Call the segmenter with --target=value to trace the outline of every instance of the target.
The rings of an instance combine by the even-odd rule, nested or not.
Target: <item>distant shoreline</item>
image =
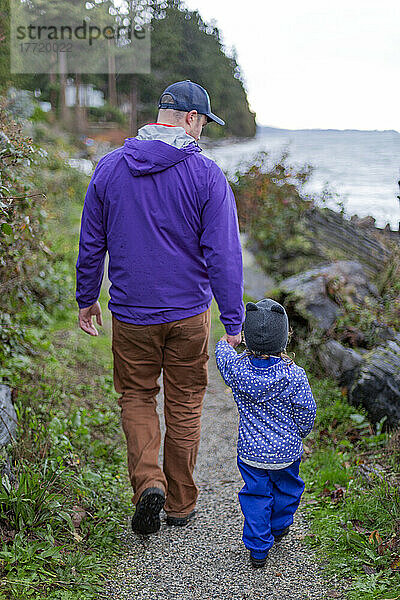
[[[398,237],[400,219],[398,182],[400,178],[400,134],[392,130],[381,131],[335,130],[290,130],[266,127],[258,127],[255,138],[226,138],[222,140],[200,140],[200,144],[203,148],[206,155],[216,160],[230,178],[237,170],[242,171],[249,167],[252,161],[264,153],[270,162],[279,161],[283,155],[294,168],[312,165],[313,169],[312,175],[303,188],[303,194],[319,197],[327,190],[325,205],[336,211],[340,208],[338,202],[344,203],[346,219],[357,215],[361,219],[372,215],[376,220],[376,229],[384,230],[388,222]]]
[[[393,134],[400,137],[400,131],[392,129],[388,130],[370,130],[348,129],[336,129],[332,128],[324,129],[320,128],[298,129],[291,129],[274,127],[257,125],[256,133],[254,137],[227,137],[216,139],[210,138],[203,135],[199,141],[199,145],[205,149],[217,148],[229,145],[248,142],[268,134],[278,134],[297,133],[301,134],[310,133],[318,133],[327,134],[325,133],[352,134],[356,133],[359,134]]]
[[[259,134],[269,133],[278,132],[276,133],[295,132],[303,133],[310,132],[320,132],[327,133],[325,132],[350,133],[391,133],[395,134],[400,135],[399,131],[393,129],[377,130],[379,129],[371,130],[350,129],[346,129],[326,128],[328,129],[318,128],[292,129],[267,126],[257,125],[257,130],[256,135]]]

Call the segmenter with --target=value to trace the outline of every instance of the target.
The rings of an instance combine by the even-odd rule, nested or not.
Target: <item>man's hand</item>
[[[101,326],[103,325],[101,309],[99,302],[97,301],[96,303],[88,307],[79,310],[79,325],[82,330],[90,335],[94,336],[98,336],[98,332],[92,321],[92,317],[95,316],[97,324]]]
[[[240,333],[234,336],[231,336],[225,333],[221,338],[221,340],[227,341],[233,348],[237,347],[240,344],[242,340],[242,334]]]

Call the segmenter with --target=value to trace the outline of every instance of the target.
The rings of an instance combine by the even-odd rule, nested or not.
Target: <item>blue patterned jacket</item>
[[[303,453],[302,438],[306,437],[312,429],[316,413],[316,406],[305,371],[295,363],[289,364],[281,359],[267,368],[253,365],[249,356],[244,353],[240,355],[225,341],[221,340],[216,345],[216,360],[218,368],[225,382],[232,390],[239,412],[238,454],[240,458],[257,462],[273,464],[285,463],[297,460]]]

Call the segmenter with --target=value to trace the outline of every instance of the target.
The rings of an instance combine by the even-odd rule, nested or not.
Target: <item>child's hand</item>
[[[234,348],[235,348],[241,343],[242,339],[242,334],[240,333],[234,336],[231,336],[225,333],[220,339],[220,341],[226,341]]]

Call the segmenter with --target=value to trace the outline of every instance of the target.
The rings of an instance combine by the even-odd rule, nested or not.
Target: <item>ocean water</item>
[[[393,230],[398,230],[400,218],[400,203],[396,196],[400,194],[398,183],[400,176],[400,133],[393,131],[321,130],[284,130],[265,128],[260,128],[254,139],[235,143],[228,143],[206,149],[205,154],[213,158],[230,178],[238,170],[244,170],[260,151],[268,151],[271,161],[277,160],[285,149],[289,152],[288,163],[300,166],[309,163],[315,168],[310,181],[304,189],[306,194],[320,194],[326,185],[335,195],[327,204],[333,208],[337,207],[337,200],[343,203],[346,215],[350,216],[356,214],[361,217],[372,215],[376,220],[377,226],[382,227],[389,223]]]

